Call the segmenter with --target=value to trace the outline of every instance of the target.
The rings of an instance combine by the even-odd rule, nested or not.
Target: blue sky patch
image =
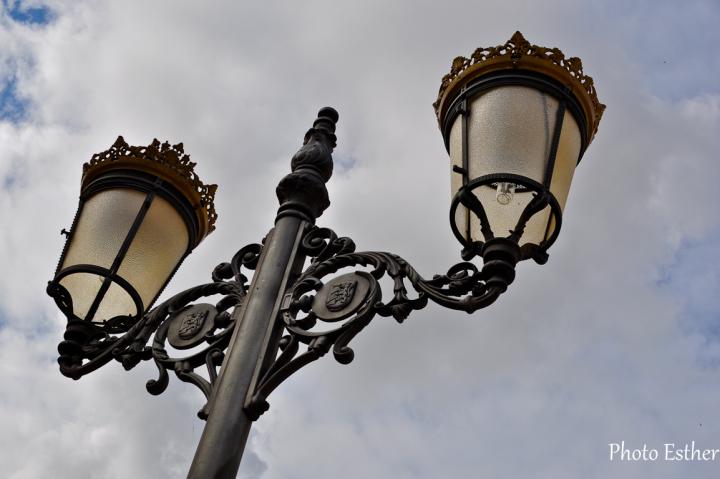
[[[0,82],[0,121],[8,121],[16,123],[22,120],[25,116],[27,105],[27,101],[18,96],[17,89],[17,80],[15,75]]]
[[[52,21],[53,17],[52,11],[47,6],[33,7],[25,7],[22,1],[15,1],[3,0],[3,6],[11,19],[17,22],[30,25],[47,25]]]

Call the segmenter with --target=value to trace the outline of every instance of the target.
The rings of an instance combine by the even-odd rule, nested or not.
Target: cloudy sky
[[[175,380],[163,396],[149,396],[143,384],[156,373],[146,363],[127,374],[116,362],[76,382],[59,375],[55,353],[65,322],[44,290],[64,244],[59,230],[70,225],[77,203],[82,163],[123,134],[130,144],[147,145],[154,138],[184,143],[204,180],[218,183],[218,228],[186,262],[168,289],[169,294],[208,280],[211,269],[245,244],[258,241],[270,227],[277,204],[273,190],[320,106],[333,105],[340,113],[335,173],[329,185],[332,207],[317,221],[355,239],[359,250],[385,250],[400,253],[428,277],[459,261],[459,248],[446,222],[449,203],[448,159],[430,106],[453,57],[506,41],[518,29],[533,43],[560,47],[568,55],[581,57],[607,109],[598,134],[577,171],[560,235],[547,265],[521,264],[516,282],[496,304],[471,316],[431,306],[401,324],[379,317],[355,340],[356,361],[343,367],[327,357],[287,381],[270,397],[271,409],[253,428],[239,478],[298,478],[717,478],[720,462],[610,462],[608,444],[624,441],[627,448],[663,448],[665,443],[720,449],[720,188],[720,99],[719,78],[720,6],[716,0],[576,1],[277,1],[255,2],[3,0],[0,12],[0,464],[6,479],[175,478],[185,475],[204,424],[194,416],[204,399],[195,388]]]

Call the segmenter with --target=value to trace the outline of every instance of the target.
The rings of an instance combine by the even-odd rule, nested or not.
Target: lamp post
[[[530,45],[518,31],[504,45],[476,50],[470,58],[456,57],[449,74],[443,77],[435,110],[451,163],[450,227],[462,246],[462,260],[445,273],[426,280],[400,256],[384,252],[356,252],[354,242],[314,223],[330,204],[325,184],[332,175],[337,111],[323,107],[291,163],[291,171],[276,187],[280,204],[274,226],[260,244],[247,245],[212,271],[212,282],[191,288],[150,309],[184,258],[215,228],[214,186],[202,184],[182,146],[155,141],[147,147],[131,147],[120,137],[108,151],[96,155],[84,166],[79,207],[54,277],[47,290],[69,320],[57,359],[63,375],[76,379],[116,359],[128,370],[144,360],[154,360],[159,376],[146,384],[151,395],[165,391],[172,370],[180,380],[197,385],[208,401],[197,414],[207,421],[188,478],[234,478],[253,421],[269,408],[268,397],[286,378],[331,350],[336,360],[346,365],[354,358],[349,343],[376,315],[393,317],[399,322],[430,302],[471,313],[494,302],[514,280],[516,263],[530,258],[543,265],[558,234],[574,169],[596,133],[604,106],[598,102],[592,79],[584,74],[579,58],[566,58],[559,50]],[[394,282],[392,294],[384,295],[378,280],[387,274]],[[214,304],[197,301],[220,295]],[[480,269],[470,260],[482,258]],[[245,272],[254,271],[249,285]]]

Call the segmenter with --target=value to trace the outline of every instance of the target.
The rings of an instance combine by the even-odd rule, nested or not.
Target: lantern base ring
[[[111,334],[125,332],[136,322],[141,318],[144,308],[140,295],[130,283],[122,277],[106,268],[88,264],[80,264],[71,266],[60,271],[53,280],[48,283],[47,293],[54,298],[59,308],[69,321],[76,320],[90,322],[75,315],[71,296],[67,290],[61,283],[62,279],[73,274],[84,273],[96,275],[104,278],[108,278],[127,293],[133,301],[136,311],[134,315],[119,316],[100,322],[91,322],[96,326]]]
[[[449,215],[451,228],[455,236],[463,246],[462,258],[467,261],[476,256],[484,257],[485,251],[484,245],[496,238],[491,228],[484,207],[473,191],[482,187],[490,187],[503,182],[516,184],[519,192],[535,192],[534,198],[527,204],[511,234],[504,238],[518,245],[523,231],[529,220],[537,213],[549,206],[551,210],[549,221],[554,221],[554,228],[551,235],[539,244],[525,243],[520,248],[521,252],[519,260],[532,259],[543,265],[548,259],[547,250],[555,241],[559,234],[562,222],[562,210],[559,203],[553,194],[542,184],[528,177],[507,173],[499,173],[486,175],[473,179],[459,189],[452,200]],[[480,223],[484,241],[474,241],[470,238],[465,238],[461,232],[456,220],[457,209],[461,205],[465,207],[477,217]]]

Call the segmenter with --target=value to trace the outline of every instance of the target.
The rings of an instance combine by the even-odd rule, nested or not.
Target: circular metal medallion
[[[168,341],[175,349],[187,349],[195,346],[201,343],[206,335],[214,328],[214,320],[217,314],[215,306],[208,304],[197,304],[186,307],[175,313],[169,326],[167,335]]]
[[[326,283],[317,293],[313,301],[312,310],[318,318],[323,321],[330,322],[338,321],[346,318],[354,314],[359,307],[363,304],[367,297],[370,290],[370,280],[366,277],[367,273],[355,272],[339,276]]]

